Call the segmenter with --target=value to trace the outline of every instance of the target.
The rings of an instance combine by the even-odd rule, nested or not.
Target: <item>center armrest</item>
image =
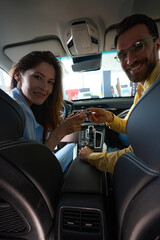
[[[106,175],[105,173],[100,171],[94,167],[89,164],[85,162],[84,162],[77,157],[73,162],[72,165],[71,165],[67,175],[63,186],[63,192],[72,192],[78,193],[76,192],[83,193],[92,193],[101,194],[106,193]]]

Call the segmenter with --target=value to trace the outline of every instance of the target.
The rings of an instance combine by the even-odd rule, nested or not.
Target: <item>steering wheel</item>
[[[69,116],[72,112],[73,108],[73,102],[68,100],[64,100],[62,106],[61,115],[63,120],[68,117],[68,114]]]
[[[119,117],[123,119],[123,117],[124,119],[127,114],[128,114],[129,110],[130,109],[127,109],[117,115]]]
[[[67,105],[65,101],[64,101],[62,105],[61,116],[64,121],[65,117],[66,119],[68,115]]]

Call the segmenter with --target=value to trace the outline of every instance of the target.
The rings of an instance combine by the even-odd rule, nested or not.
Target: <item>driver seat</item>
[[[0,239],[7,240],[17,239],[34,240],[32,239],[43,240],[54,239],[54,219],[63,179],[63,176],[60,164],[56,158],[49,149],[42,144],[40,144],[35,141],[26,140],[22,137],[24,128],[25,120],[23,111],[21,108],[10,96],[0,89],[0,108],[1,112],[0,123]]]
[[[138,102],[131,113],[127,125],[127,132],[129,140],[133,149],[133,152],[122,155],[117,162],[114,171],[114,193],[116,209],[116,217],[118,228],[118,234],[117,239],[122,240],[149,240],[153,239],[156,240],[160,239],[160,161],[160,105],[159,107],[160,99],[160,77],[142,97]]]

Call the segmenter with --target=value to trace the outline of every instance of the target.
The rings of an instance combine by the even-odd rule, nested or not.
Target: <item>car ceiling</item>
[[[92,20],[96,25],[100,34],[101,40],[101,46],[100,50],[102,51],[111,49],[109,41],[110,41],[110,35],[105,41],[106,32],[109,27],[118,23],[125,17],[134,13],[142,13],[146,14],[154,19],[160,19],[160,4],[159,0],[146,1],[146,0],[98,0],[26,0],[0,0],[1,5],[0,12],[0,62],[0,66],[7,71],[9,70],[13,61],[13,56],[15,53],[15,48],[9,52],[10,56],[9,57],[3,52],[6,46],[12,47],[15,45],[19,45],[24,42],[29,41],[39,41],[46,37],[60,40],[60,48],[62,48],[59,53],[61,57],[67,55],[64,33],[67,26],[70,22],[79,19],[88,18]],[[57,45],[53,45],[56,51]],[[113,35],[111,38],[113,44]]]

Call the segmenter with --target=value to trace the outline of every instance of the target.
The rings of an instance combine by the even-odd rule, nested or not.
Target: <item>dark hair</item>
[[[156,24],[154,20],[151,18],[143,14],[135,14],[127,17],[118,24],[117,31],[117,36],[116,34],[115,39],[114,43],[116,48],[119,36],[132,27],[138,24],[145,24],[148,29],[151,36],[155,36],[157,39],[159,36],[158,29]]]
[[[34,114],[37,121],[38,122],[44,127],[44,131],[43,140],[45,141],[46,138],[49,131],[57,127],[61,120],[61,112],[63,100],[62,81],[62,73],[61,66],[57,58],[49,51],[34,51],[22,57],[15,65],[14,63],[14,65],[10,71],[11,81],[11,89],[17,87],[17,82],[15,78],[14,77],[15,74],[18,70],[23,74],[28,70],[39,65],[42,62],[46,62],[53,66],[53,69],[54,67],[56,73],[54,86],[52,92],[43,104],[38,106],[39,105],[32,104],[31,108]]]

